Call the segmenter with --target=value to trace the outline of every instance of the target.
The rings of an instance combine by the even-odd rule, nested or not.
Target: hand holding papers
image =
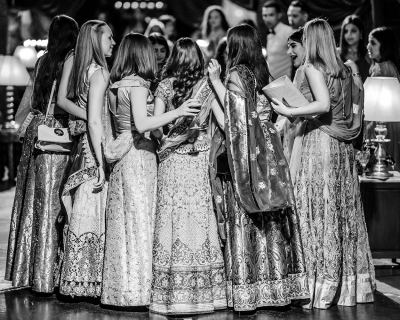
[[[310,103],[308,101],[297,88],[286,75],[270,83],[262,89],[263,91],[270,99],[275,98],[280,101],[284,103],[288,107],[296,108],[304,106]]]

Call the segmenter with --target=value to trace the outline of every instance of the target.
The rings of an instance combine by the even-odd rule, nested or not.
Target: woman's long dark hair
[[[34,94],[34,108],[44,113],[46,112],[47,102],[50,96],[52,85],[54,80],[57,80],[57,86],[55,93],[57,92],[58,86],[61,76],[63,63],[68,53],[75,47],[79,30],[77,22],[73,19],[65,15],[58,15],[53,19],[49,29],[48,40],[47,53],[43,55],[38,63],[39,67],[35,81]]]
[[[229,29],[227,35],[228,52],[227,67],[228,72],[234,66],[242,64],[246,65],[254,74],[257,81],[257,91],[261,92],[261,89],[269,83],[270,74],[267,63],[262,53],[262,46],[256,30],[252,27],[246,24],[236,26]]]
[[[396,67],[400,73],[400,64],[399,43],[397,37],[395,33],[392,29],[385,27],[381,27],[375,29],[371,31],[370,36],[373,36],[380,44],[380,52],[381,60],[377,62],[391,61]]]
[[[340,54],[343,61],[346,61],[346,56],[348,52],[348,44],[344,37],[344,34],[345,28],[348,24],[352,24],[354,25],[359,29],[361,37],[357,47],[359,56],[362,57],[366,56],[367,51],[366,46],[365,46],[363,41],[364,33],[364,26],[362,21],[360,17],[356,15],[349,15],[343,20],[341,28],[340,41]]]
[[[178,107],[192,95],[194,85],[204,76],[204,62],[202,52],[196,43],[191,38],[180,38],[175,44],[163,70],[162,79],[173,77],[177,80],[174,81],[173,87],[175,94],[173,100],[174,107]]]
[[[150,81],[154,80],[157,68],[156,65],[156,60],[153,47],[148,38],[140,34],[131,32],[126,35],[121,42],[118,50],[117,55],[110,74],[110,78],[112,82],[118,81],[125,77],[135,74],[146,80]]]

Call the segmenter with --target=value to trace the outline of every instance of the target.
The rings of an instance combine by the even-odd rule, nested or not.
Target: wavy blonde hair
[[[103,67],[107,70],[107,64],[104,53],[102,50],[101,41],[102,35],[104,31],[104,27],[108,25],[105,22],[97,20],[90,20],[81,27],[76,44],[74,62],[68,85],[68,99],[74,100],[84,91],[84,79],[88,66],[93,62]]]
[[[306,50],[306,63],[310,63],[315,67],[326,74],[335,77],[345,77],[346,67],[341,59],[336,47],[333,31],[329,24],[324,19],[316,18],[306,23],[303,36],[303,45]]]

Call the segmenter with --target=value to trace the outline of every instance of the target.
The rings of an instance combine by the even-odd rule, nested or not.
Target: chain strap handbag
[[[38,126],[38,139],[34,147],[42,151],[49,152],[70,153],[72,146],[72,141],[70,137],[68,128],[53,128],[43,124]],[[53,96],[56,85],[56,80],[54,80],[46,112],[45,121],[47,119]]]

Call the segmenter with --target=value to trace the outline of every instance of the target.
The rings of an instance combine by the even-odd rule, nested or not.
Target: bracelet
[[[351,74],[355,77],[361,77],[360,73],[358,72]]]

